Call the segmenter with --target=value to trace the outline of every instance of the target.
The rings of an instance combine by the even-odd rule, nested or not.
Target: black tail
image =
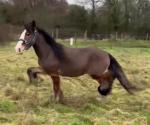
[[[115,58],[113,56],[109,54],[110,60],[110,64],[109,69],[113,74],[114,77],[118,79],[121,85],[131,94],[133,94],[133,92],[131,92],[137,88],[131,84],[127,78],[122,68]]]

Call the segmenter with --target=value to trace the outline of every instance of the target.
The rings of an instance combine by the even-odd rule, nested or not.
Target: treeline
[[[150,27],[150,0],[77,0],[78,4],[87,6],[87,8],[77,5],[69,5],[66,0],[0,0],[0,41],[5,40],[5,38],[12,38],[11,34],[15,35],[23,24],[33,19],[37,21],[40,26],[46,29],[50,32],[56,37],[60,36],[64,38],[68,37],[77,36],[92,37],[97,34],[122,34],[126,36],[139,36],[146,35],[149,39]]]

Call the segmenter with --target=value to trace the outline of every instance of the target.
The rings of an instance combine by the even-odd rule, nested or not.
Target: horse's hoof
[[[98,92],[103,96],[107,96],[110,92],[110,89],[108,88],[102,88],[100,85],[98,88]]]
[[[57,96],[58,97],[56,97],[52,95],[51,97],[50,95],[50,101],[55,102],[53,103],[57,103],[64,104],[64,99]]]

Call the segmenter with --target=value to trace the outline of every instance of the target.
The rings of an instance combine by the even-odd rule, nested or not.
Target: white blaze
[[[23,39],[23,41],[26,33],[26,29],[21,33],[20,38],[21,39]]]
[[[19,40],[21,41],[18,41],[16,46],[15,49],[17,53],[20,53],[24,51],[25,47],[25,46],[22,45],[23,41]],[[19,39],[20,39],[24,40],[26,32],[26,30],[24,30],[21,34]]]

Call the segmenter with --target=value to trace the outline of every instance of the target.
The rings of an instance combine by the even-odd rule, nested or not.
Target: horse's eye
[[[26,33],[27,36],[31,35],[29,34],[31,33]]]

